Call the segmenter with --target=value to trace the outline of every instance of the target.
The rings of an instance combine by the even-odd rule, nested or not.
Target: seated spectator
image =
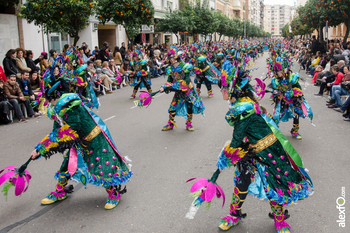
[[[344,104],[340,105],[342,106],[338,108],[333,108],[333,110],[343,113],[344,113],[343,115],[344,119],[342,120],[346,121],[350,121],[350,96],[348,96],[348,97],[344,103]]]
[[[22,48],[17,48],[16,50],[17,52],[16,63],[19,74],[20,72],[19,76],[17,73],[17,78],[20,78],[20,74],[24,71],[31,72],[31,70],[32,69],[28,68],[25,58],[26,54],[26,51]]]
[[[24,97],[30,101],[30,103],[37,100],[38,96],[35,96],[31,86],[30,83],[29,76],[29,72],[25,71],[22,71],[21,76],[21,78],[17,78],[16,80],[19,85],[19,86]],[[39,112],[37,106],[33,108],[34,112]]]
[[[316,56],[314,60],[312,60],[311,65],[309,67],[310,77],[313,77],[315,69],[315,66],[318,65],[321,59],[320,53],[319,50],[316,54]]]
[[[345,49],[342,54],[345,58],[345,64],[348,65],[349,65],[349,59],[350,53],[349,46],[347,43],[346,46],[344,49]]]
[[[344,60],[341,60],[337,62],[337,66],[339,67],[339,71],[344,74],[345,74],[343,68],[344,70],[345,62]]]
[[[27,121],[24,117],[20,107],[21,102],[22,103],[24,104],[27,111],[29,117],[37,117],[41,114],[34,113],[34,111],[30,104],[30,101],[24,97],[17,82],[16,81],[16,76],[12,74],[9,78],[9,80],[5,83],[4,88],[4,92],[9,100],[14,109],[16,117],[18,118],[20,122],[27,122]]]
[[[29,81],[30,79],[30,84],[32,88],[33,92],[35,90],[39,90],[41,87],[41,79],[42,78],[38,77],[38,73],[39,72],[35,71],[30,75]]]
[[[339,84],[334,84],[332,87],[332,92],[331,99],[328,101],[327,102],[328,108],[338,108],[342,105],[341,100],[341,95],[349,95],[348,91],[341,87],[341,83],[348,82],[350,83],[350,75],[349,66],[345,66],[344,69],[345,74],[341,80]],[[334,83],[335,83],[338,81],[336,80]]]
[[[13,109],[12,106],[8,101],[7,97],[4,93],[3,86],[4,86],[4,82],[1,78],[0,81],[0,124],[7,124],[11,122],[11,121],[8,116],[9,116],[11,110]]]
[[[324,69],[320,72],[314,75],[312,82],[316,84],[315,85],[315,86],[319,86],[323,77],[332,75],[331,71],[330,73],[330,68],[332,65],[330,60],[328,56],[325,60],[327,64],[326,64]],[[335,62],[334,59],[333,61]],[[334,63],[333,64],[334,66]]]
[[[92,61],[94,57],[89,55],[89,51],[90,52],[88,48],[86,47],[81,47],[80,49],[79,47],[79,52],[81,57],[82,57],[84,65],[85,63],[86,65],[88,61]]]
[[[92,56],[93,56],[96,54],[94,53],[99,52],[98,46],[95,46],[95,48],[92,52]],[[95,56],[95,57],[99,57],[97,56]]]
[[[40,57],[33,61],[34,54],[33,53],[31,50],[27,50],[26,53],[26,58],[25,58],[27,65],[31,70],[30,74],[31,74],[36,71],[38,72],[41,69],[36,65],[40,62],[41,58],[41,55]]]
[[[116,76],[109,68],[107,60],[106,62],[105,60],[102,64],[102,73],[106,75],[113,81],[112,85],[115,86],[117,86],[117,83],[113,82],[116,80]]]
[[[12,49],[10,49],[6,54],[6,55],[3,61],[3,66],[6,76],[9,77],[11,75],[17,75],[18,71],[16,63],[16,59],[17,54],[16,50]]]
[[[114,75],[118,75],[119,72],[118,71],[120,67],[121,66],[117,67],[114,60],[115,59],[111,59],[109,62],[109,66],[110,72],[111,70]]]
[[[94,65],[95,65],[96,72],[97,78],[98,78],[102,81],[104,86],[106,90],[106,93],[109,94],[113,93],[110,89],[109,87],[113,82],[108,76],[102,73],[102,71],[101,60],[97,59],[99,60],[96,60]]]
[[[40,64],[40,69],[42,75],[44,71],[44,70],[49,67],[48,56],[49,55],[45,52],[42,52],[41,55],[41,60],[39,64]]]
[[[2,67],[0,65],[0,79],[4,81],[2,82],[6,82],[7,80],[6,74],[5,73]]]
[[[335,51],[335,55],[333,57],[335,60],[337,62],[341,60],[344,60],[345,62],[345,57],[346,56],[342,55],[342,53],[340,49],[336,49]]]
[[[117,46],[115,46],[114,51],[112,57],[111,61],[112,60],[114,60],[116,67],[117,65],[119,69],[122,63],[122,58],[119,47]]]
[[[130,62],[128,58],[125,58],[123,63],[120,68],[119,71],[122,76],[123,80],[123,85],[127,85],[130,84],[129,81],[129,76],[130,72],[129,69],[130,68],[129,66]]]
[[[319,93],[313,95],[318,96],[323,96],[324,91],[326,90],[326,92],[328,95],[327,91],[330,86],[331,88],[332,83],[336,81],[333,80],[341,79],[339,81],[343,78],[344,75],[340,72],[339,71],[339,67],[335,65],[331,67],[331,73],[333,74],[327,77],[323,77],[321,81],[323,82],[321,83]],[[329,84],[331,85],[328,85]]]

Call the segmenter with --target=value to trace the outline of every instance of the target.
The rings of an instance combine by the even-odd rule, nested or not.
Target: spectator
[[[349,47],[346,43],[346,46],[342,54],[345,58],[345,64],[348,65],[349,65],[349,60],[350,52]]]
[[[344,74],[345,74],[343,68],[344,70],[345,62],[344,60],[341,60],[337,62],[337,66],[339,67],[339,71]]]
[[[157,58],[158,60],[160,57],[161,51],[160,51],[158,46],[156,46],[154,52],[154,54]]]
[[[2,81],[5,82],[7,81],[7,78],[4,71],[2,67],[0,65],[0,80],[4,80]]]
[[[322,72],[319,72],[316,76],[316,78],[314,75],[313,82],[314,84],[315,82],[315,86],[319,86],[321,82],[320,80],[324,77],[327,76],[327,77],[333,74],[330,71],[330,67],[332,66],[330,60],[328,56],[325,60],[327,64],[326,63],[325,67]],[[335,62],[334,59],[333,61]]]
[[[315,59],[313,60],[309,68],[310,72],[310,75],[308,76],[313,77],[315,69],[315,66],[318,65],[321,59],[320,54],[320,52],[317,52],[316,55]]]
[[[95,46],[95,48],[92,52],[92,57],[93,55],[96,59],[97,56],[94,56],[96,52],[97,52],[101,51],[98,49],[98,46]]]
[[[30,80],[30,85],[33,91],[34,90],[39,90],[41,87],[41,79],[42,78],[38,77],[38,73],[39,72],[35,71],[30,75],[29,82]]]
[[[118,71],[120,67],[121,66],[117,67],[114,60],[115,59],[111,59],[109,62],[109,68],[112,73],[116,75],[118,74]]]
[[[332,95],[330,100],[328,102],[327,100],[328,108],[340,108],[341,104],[342,106],[341,99],[340,95],[349,95],[348,91],[341,87],[341,83],[346,82],[350,82],[350,75],[349,66],[345,66],[344,69],[345,74],[339,82],[340,83],[337,83],[337,79],[333,84],[332,89]]]
[[[343,55],[342,54],[340,50],[338,49],[335,50],[335,55],[333,57],[336,62],[341,61],[339,60],[344,60],[345,62],[345,56]]]
[[[23,48],[18,48],[16,49],[17,55],[16,60],[16,64],[18,71],[20,74],[17,74],[17,78],[20,78],[20,75],[23,71],[31,72],[31,69],[29,68],[28,67],[24,57],[26,56],[25,51]]]
[[[114,93],[109,89],[110,85],[114,82],[107,76],[108,75],[102,74],[102,71],[101,60],[97,59],[99,60],[96,60],[94,65],[95,65],[96,72],[97,78],[98,78],[102,81],[104,86],[105,86],[106,92],[108,94]]]
[[[84,65],[85,64],[87,64],[87,62],[92,60],[94,58],[93,56],[89,56],[89,48],[85,47],[81,47],[80,49],[79,47],[79,52],[81,57],[82,57]]]
[[[11,75],[17,75],[18,71],[16,64],[16,59],[17,54],[16,50],[12,49],[10,49],[6,54],[6,55],[3,61],[3,64],[6,76],[9,77]]]
[[[123,42],[122,41],[122,45],[120,49],[121,56],[123,61],[124,61],[126,53],[125,43]]]
[[[148,48],[149,52],[149,58],[152,59],[154,55],[153,45],[151,43]]]
[[[31,74],[36,71],[38,72],[40,69],[40,68],[36,66],[40,61],[41,60],[41,56],[35,60],[33,62],[33,56],[34,56],[32,51],[31,50],[27,50],[26,52],[26,56],[27,55],[25,59],[27,64],[27,65],[31,70],[30,74]]]
[[[130,73],[129,68],[129,64],[130,62],[128,58],[125,58],[125,59],[119,70],[119,71],[121,74],[123,78],[123,85],[127,85],[130,84],[129,81],[128,77]]]
[[[0,124],[7,124],[11,122],[11,121],[8,117],[10,113],[10,110],[12,110],[12,106],[8,101],[7,97],[4,93],[3,86],[4,86],[4,82],[1,78],[0,81]]]
[[[154,55],[151,60],[149,62],[150,72],[152,77],[159,77],[161,72],[161,70],[158,64],[157,63],[156,58]]]
[[[340,81],[343,77],[344,75],[340,72],[339,71],[339,67],[335,65],[331,67],[331,73],[333,74],[327,77],[322,77],[324,78],[320,81],[322,82],[320,88],[319,93],[313,95],[318,96],[323,96],[324,90],[329,88],[326,88],[332,86],[327,84],[331,84],[335,81],[334,80],[338,79],[340,83]],[[326,91],[327,93],[327,90]]]
[[[100,62],[109,61],[110,59],[109,50],[109,46],[108,42],[104,42],[102,47],[99,53],[99,55],[98,59],[102,61]]]
[[[50,55],[48,62],[49,60],[49,64],[53,64],[54,60],[55,60],[57,51],[53,49],[52,48],[49,52],[49,56]]]
[[[63,48],[63,53],[65,56],[66,53],[69,49],[69,44],[65,44]]]
[[[117,86],[117,83],[113,82],[117,79],[115,77],[116,75],[109,69],[108,62],[106,61],[102,63],[102,73],[106,75],[113,81],[112,86]]]
[[[123,58],[122,57],[118,46],[115,46],[114,51],[112,57],[112,58],[114,61],[116,66],[118,66],[118,68],[121,66]]]
[[[9,78],[9,79],[4,86],[4,92],[9,100],[14,109],[16,117],[18,118],[20,122],[27,122],[27,121],[24,117],[22,112],[20,108],[20,104],[22,103],[24,104],[27,111],[29,117],[37,117],[40,115],[36,113],[35,114],[33,109],[30,104],[30,101],[24,97],[17,82],[16,81],[16,76],[12,74]]]
[[[48,54],[46,52],[42,52],[41,55],[42,58],[39,64],[40,64],[40,69],[42,75],[43,73],[43,71],[47,68],[49,67],[48,58]]]
[[[30,86],[29,72],[25,71],[24,70],[21,74],[21,78],[17,78],[16,80],[20,87],[21,91],[26,99],[29,99],[30,104],[38,98],[38,96],[35,96],[31,85]],[[34,112],[39,112],[37,105],[34,109],[33,107]]]

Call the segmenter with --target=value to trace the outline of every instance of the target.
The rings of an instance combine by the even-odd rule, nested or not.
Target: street
[[[227,140],[231,140],[233,130],[224,119],[228,108],[227,102],[223,101],[219,88],[215,84],[213,88],[214,98],[208,98],[206,88],[202,85],[202,96],[205,107],[205,117],[196,114],[193,119],[194,132],[186,131],[184,118],[175,117],[177,128],[171,131],[161,132],[168,119],[168,110],[173,94],[157,94],[148,108],[137,108],[129,97],[133,90],[128,86],[111,94],[100,97],[101,106],[98,111],[94,110],[106,123],[121,155],[129,157],[132,161],[134,176],[126,185],[128,192],[121,197],[119,205],[114,209],[109,211],[104,209],[107,194],[104,188],[88,185],[85,190],[83,185],[70,181],[75,187],[75,191],[65,200],[49,206],[41,206],[40,201],[55,188],[56,180],[52,178],[62,162],[62,155],[56,154],[47,160],[43,158],[30,163],[27,169],[32,176],[28,190],[17,198],[12,187],[7,198],[0,196],[0,233],[11,232],[53,232],[57,233],[82,232],[115,232],[170,233],[191,232],[202,233],[217,232],[220,219],[229,214],[229,207],[233,186],[233,177],[234,167],[222,172],[217,182],[224,190],[226,197],[226,204],[222,209],[222,199],[213,198],[209,211],[205,209],[205,205],[201,206],[193,219],[184,218],[194,200],[190,195],[191,183],[185,183],[190,177],[210,177],[216,169],[215,165],[220,151]],[[308,119],[300,119],[300,133],[304,139],[298,140],[291,138],[292,121],[280,123],[280,129],[299,153],[313,181],[314,187],[314,194],[308,198],[286,208],[291,216],[287,221],[291,227],[293,233],[334,232],[349,232],[349,226],[338,227],[339,211],[336,206],[336,199],[342,195],[342,187],[349,191],[350,178],[349,174],[350,156],[348,148],[350,128],[349,122],[344,122],[341,114],[326,107],[327,97],[314,97],[318,90],[303,70],[300,75],[306,79],[305,83],[300,81],[304,94],[314,113],[313,126]],[[15,123],[0,127],[1,136],[0,169],[10,165],[19,166],[25,162],[36,144],[51,131],[53,122],[43,115],[38,119],[31,119],[26,123]],[[241,210],[248,215],[243,223],[235,227],[229,232],[244,233],[248,232],[271,233],[276,232],[273,220],[269,219],[270,206],[268,202],[248,196]],[[256,84],[254,78],[265,77],[267,70],[265,61],[269,52],[265,52],[264,56],[257,59],[254,67],[252,84]],[[156,92],[167,79],[162,76],[152,80],[152,90]],[[273,106],[268,93],[260,103],[273,113]],[[299,64],[294,64],[293,71],[299,71]],[[345,204],[345,208],[349,209],[350,205]]]

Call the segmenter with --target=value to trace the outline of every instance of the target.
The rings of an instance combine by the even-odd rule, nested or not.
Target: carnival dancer
[[[63,78],[55,79],[47,78],[44,82],[44,96],[50,104],[47,114],[50,119],[55,121],[53,131],[44,138],[35,148],[31,155],[32,160],[42,156],[48,158],[53,154],[59,152],[63,153],[67,148],[70,151],[65,155],[61,166],[55,176],[58,181],[55,191],[52,192],[40,202],[44,205],[48,205],[67,198],[67,189],[65,189],[69,179],[82,182],[85,187],[88,182],[105,188],[107,192],[108,196],[104,209],[112,209],[116,207],[120,200],[120,196],[125,190],[121,190],[120,185],[129,181],[133,174],[129,169],[125,160],[119,153],[104,122],[84,104],[78,94],[74,93],[69,93],[69,86]]]
[[[203,83],[204,83],[207,88],[208,92],[208,96],[210,99],[214,95],[212,91],[212,84],[217,84],[218,80],[218,75],[219,71],[208,61],[206,56],[201,55],[198,50],[200,50],[199,46],[194,52],[194,57],[196,58],[194,72],[195,70],[196,77],[194,81],[196,84],[196,90],[198,94],[199,95],[200,95],[202,82]]]
[[[174,119],[175,119],[175,116],[181,116],[187,118],[186,125],[186,129],[189,131],[194,131],[194,127],[192,125],[193,114],[203,114],[205,108],[201,99],[197,94],[194,88],[190,78],[190,73],[192,69],[192,65],[186,63],[181,60],[177,53],[176,48],[171,48],[168,54],[168,59],[171,65],[167,68],[167,72],[168,78],[166,83],[160,87],[160,92],[170,93],[168,92],[172,91],[176,92],[174,96],[168,111],[169,113],[169,120],[167,124],[163,127],[162,131],[166,131],[171,130],[176,127]]]
[[[200,178],[193,184],[191,191],[196,197],[194,204],[198,206],[205,201],[210,203],[215,194],[219,197],[224,196],[222,188],[216,184],[217,177],[225,168],[236,167],[234,174],[234,189],[230,206],[230,214],[219,221],[219,229],[226,231],[239,224],[246,215],[242,211],[242,206],[248,194],[253,195],[259,199],[269,200],[272,212],[268,216],[273,219],[277,233],[290,233],[290,227],[286,221],[289,216],[288,211],[283,209],[287,206],[305,198],[312,194],[312,182],[308,175],[303,168],[303,163],[297,152],[279,130],[276,124],[266,113],[266,109],[260,106],[250,82],[249,71],[245,70],[244,65],[234,67],[225,61],[221,76],[221,81],[218,85],[222,90],[223,98],[230,101],[229,110],[225,117],[229,125],[234,127],[232,140],[225,145],[219,156],[217,163],[218,168],[211,179]]]
[[[143,59],[142,52],[136,49],[133,53],[133,56],[134,60],[131,64],[132,66],[134,82],[129,86],[134,86],[133,92],[131,96],[130,95],[130,99],[134,99],[139,88],[141,89],[145,87],[149,93],[152,93],[151,84],[147,67],[147,60]]]
[[[277,57],[275,60],[275,64],[273,70],[274,77],[272,78],[270,87],[272,88],[273,92],[273,99],[275,103],[274,114],[273,118],[278,126],[280,121],[286,122],[293,117],[293,126],[291,132],[292,137],[301,140],[302,138],[299,132],[299,117],[313,119],[313,114],[310,106],[305,99],[303,94],[302,89],[299,83],[299,73],[292,73],[289,66],[286,58]]]

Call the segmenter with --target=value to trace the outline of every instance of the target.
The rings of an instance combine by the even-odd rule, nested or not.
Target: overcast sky
[[[296,0],[281,0],[283,1],[279,0],[264,0],[264,4],[273,5],[294,5],[294,2],[296,2]]]

